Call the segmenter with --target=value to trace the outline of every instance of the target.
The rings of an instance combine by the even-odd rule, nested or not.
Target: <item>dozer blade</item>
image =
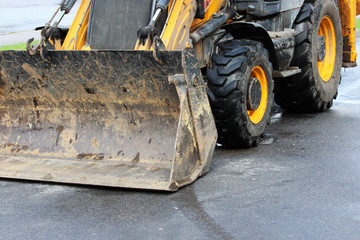
[[[0,51],[0,177],[68,183],[176,191],[179,187],[189,184],[208,170],[216,142],[216,131],[208,101],[204,82],[193,51],[158,52],[159,62],[155,61],[151,51],[50,51],[51,64],[41,60],[39,56],[30,56],[24,51]]]

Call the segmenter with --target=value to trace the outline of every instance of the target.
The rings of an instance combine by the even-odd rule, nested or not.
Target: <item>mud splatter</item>
[[[59,126],[56,128],[57,134],[58,132],[56,142],[56,146],[58,146],[58,143],[60,135],[63,131],[64,130],[64,126]]]

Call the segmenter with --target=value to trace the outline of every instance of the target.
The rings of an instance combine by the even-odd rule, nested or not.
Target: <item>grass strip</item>
[[[26,50],[26,43],[17,43],[19,44],[14,44],[10,45],[0,46],[0,50]],[[36,44],[40,42],[39,41],[36,41],[32,42],[32,44]]]

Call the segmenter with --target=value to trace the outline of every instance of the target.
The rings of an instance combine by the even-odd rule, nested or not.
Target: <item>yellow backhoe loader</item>
[[[356,65],[355,33],[356,15],[360,10],[360,0],[125,0],[82,0],[70,29],[60,28],[61,19],[70,12],[76,0],[63,0],[49,22],[41,30],[41,42],[33,46],[30,38],[26,51],[0,51],[0,177],[80,184],[175,191],[208,171],[216,142],[225,147],[252,147],[257,145],[270,119],[270,113],[274,94],[276,103],[288,111],[324,111],[330,108],[336,96],[342,67],[352,67]]]

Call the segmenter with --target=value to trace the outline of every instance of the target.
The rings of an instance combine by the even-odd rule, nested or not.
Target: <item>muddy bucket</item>
[[[189,184],[208,170],[216,142],[216,131],[207,97],[205,85],[193,51],[166,51],[158,53],[158,61],[154,60],[152,51],[49,51],[51,64],[41,60],[40,56],[30,56],[24,51],[0,51],[0,177],[68,183],[176,191],[179,187]]]

